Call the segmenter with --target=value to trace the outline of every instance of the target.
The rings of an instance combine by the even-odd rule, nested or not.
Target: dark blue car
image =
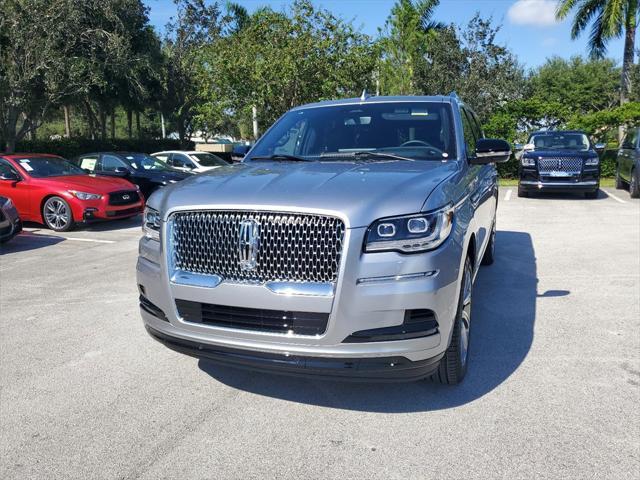
[[[531,193],[548,191],[557,192],[581,192],[588,198],[597,198],[600,181],[600,164],[599,155],[586,134],[580,131],[541,131],[532,133],[524,148],[524,152],[520,158],[518,196],[525,197]]]

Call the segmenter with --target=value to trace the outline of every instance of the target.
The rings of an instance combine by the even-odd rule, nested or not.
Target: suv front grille
[[[204,324],[214,326],[247,330],[253,330],[266,332],[291,333],[299,335],[322,335],[326,330],[329,313],[303,312],[297,312],[236,307],[210,304],[176,299],[176,306],[179,314],[185,322]]]
[[[267,282],[272,281],[295,282],[333,282],[337,279],[345,231],[344,222],[338,218],[313,214],[248,211],[193,211],[175,213],[170,220],[173,262],[176,269],[198,274],[217,275],[227,280],[242,282]],[[255,265],[251,268],[241,265],[241,251],[240,238],[241,222],[252,219],[258,226],[257,230],[258,244],[256,251]]]
[[[139,201],[139,195],[137,191],[134,190],[130,191],[122,191],[114,192],[109,194],[109,205],[119,206],[123,205],[127,205],[135,203]]]
[[[561,172],[574,175],[579,175],[582,170],[582,166],[583,162],[581,158],[569,157],[556,157],[554,158],[543,158],[538,160],[538,166],[540,174],[544,175],[553,172]]]

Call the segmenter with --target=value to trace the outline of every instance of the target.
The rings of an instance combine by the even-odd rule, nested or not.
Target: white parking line
[[[509,201],[511,199],[512,193],[512,189],[508,189],[505,194],[504,199],[504,201]]]
[[[610,191],[605,191],[606,195],[610,197],[616,201],[620,203],[628,203],[624,200],[623,200],[615,195],[609,192]]]
[[[45,239],[46,238],[52,239],[53,238],[57,238],[65,240],[85,242],[96,243],[111,244],[116,243],[115,241],[107,240],[93,239],[73,237],[67,237],[59,235],[53,235],[34,233],[26,229],[21,235],[38,239],[39,238]]]

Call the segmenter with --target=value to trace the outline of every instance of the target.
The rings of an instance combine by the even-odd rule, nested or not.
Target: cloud
[[[513,24],[520,25],[527,25],[541,27],[547,27],[555,25],[557,21],[555,16],[558,0],[517,0],[509,9],[507,13],[508,18]]]

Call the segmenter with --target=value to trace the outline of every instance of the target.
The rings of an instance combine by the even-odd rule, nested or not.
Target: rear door
[[[631,175],[631,170],[636,154],[637,156],[638,140],[638,130],[634,128],[628,131],[623,140],[618,156],[618,174],[624,181],[629,182]]]

